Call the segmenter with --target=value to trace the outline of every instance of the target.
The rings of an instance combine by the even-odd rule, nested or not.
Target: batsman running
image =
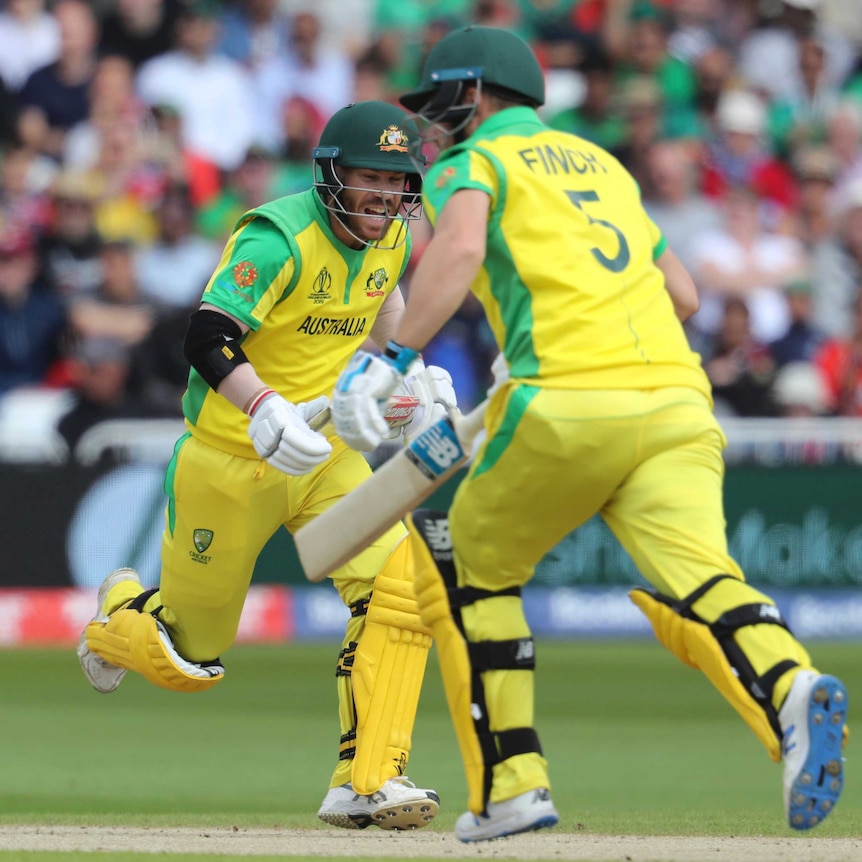
[[[642,206],[638,184],[613,156],[585,139],[546,128],[535,111],[544,101],[543,73],[529,45],[507,30],[476,26],[449,33],[428,52],[419,88],[399,100],[423,122],[423,137],[441,150],[425,179],[422,201],[435,232],[413,276],[405,314],[383,356],[359,356],[339,381],[333,399],[334,426],[350,445],[368,448],[387,433],[381,410],[419,353],[472,290],[481,302],[511,375],[492,396],[485,417],[486,436],[446,515],[417,511],[411,519],[411,552],[417,556],[417,592],[422,620],[433,632],[467,778],[469,810],[455,824],[462,841],[478,841],[557,824],[547,765],[533,721],[534,648],[520,593],[544,554],[597,512],[608,524],[652,588],[634,588],[630,597],[650,621],[659,640],[684,663],[703,671],[754,732],[774,761],[783,761],[784,806],[788,825],[800,831],[814,827],[831,813],[842,791],[847,692],[840,679],[818,672],[770,598],[750,586],[728,551],[722,500],[724,435],[713,414],[710,387],[697,355],[690,350],[680,321],[697,309],[696,287]]]
[[[399,107],[372,100],[344,107],[329,120],[313,153],[314,187],[256,208],[241,217],[190,321],[183,349],[192,367],[183,403],[187,432],[178,442],[165,479],[168,496],[158,589],[143,590],[137,573],[127,567],[111,573],[100,586],[97,613],[81,637],[78,653],[85,676],[99,692],[112,692],[131,669],[158,686],[180,692],[201,692],[219,683],[226,672],[219,657],[233,644],[257,557],[281,525],[294,532],[371,475],[366,459],[332,434],[311,429],[349,360],[369,336],[383,348],[405,309],[399,283],[412,250],[408,221],[420,217],[421,173],[407,151],[419,133]],[[439,810],[438,793],[415,787],[406,777],[412,732],[431,636],[419,617],[404,525],[400,523],[331,577],[351,615],[336,666],[340,739],[338,763],[317,816],[330,825],[348,828],[416,829],[429,823]],[[412,438],[457,405],[448,372],[419,362],[411,370],[398,402],[415,405],[407,420],[398,410],[386,436]]]

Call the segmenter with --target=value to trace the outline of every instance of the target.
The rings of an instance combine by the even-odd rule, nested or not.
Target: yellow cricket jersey
[[[262,380],[294,404],[331,393],[338,376],[354,353],[368,337],[384,299],[395,289],[410,257],[410,237],[397,249],[364,248],[356,251],[339,242],[329,227],[328,215],[314,188],[300,194],[282,198],[244,214],[224,248],[220,263],[202,295],[202,301],[224,310],[251,327],[241,341],[243,350]],[[208,444],[239,456],[257,458],[247,433],[248,418],[216,392],[192,368],[182,406],[186,424],[192,434]],[[398,219],[390,227],[383,244],[391,243],[398,231],[407,229]]]
[[[654,261],[667,247],[661,233],[645,212],[635,180],[611,154],[587,140],[545,127],[531,108],[513,107],[487,118],[468,140],[444,153],[427,174],[422,192],[426,211],[432,225],[450,197],[460,189],[481,189],[491,197],[486,260],[471,289],[484,306],[490,325],[514,376],[550,388],[637,389],[687,385],[712,396],[697,354],[692,352],[664,285],[664,278]]]

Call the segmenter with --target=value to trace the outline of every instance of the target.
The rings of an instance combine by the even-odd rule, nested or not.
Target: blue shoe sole
[[[848,702],[846,689],[841,681],[831,675],[824,675],[818,678],[809,695],[808,714],[809,752],[803,766],[792,785],[788,815],[789,825],[796,830],[806,830],[817,826],[832,810],[840,797],[844,784],[842,753],[843,732],[846,719]]]

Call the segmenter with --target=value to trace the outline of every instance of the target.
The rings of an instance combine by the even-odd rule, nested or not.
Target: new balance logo
[[[760,606],[759,614],[760,618],[773,620],[777,622],[782,622],[782,615],[776,606],[764,604]]]
[[[534,643],[532,639],[523,639],[518,642],[518,644],[514,658],[516,663],[528,662],[534,660]]]
[[[439,519],[425,521],[424,533],[428,544],[435,556],[440,555],[446,555],[446,559],[451,558],[452,544],[448,518],[443,518]]]
[[[456,442],[450,438],[444,436],[437,428],[433,427],[427,432],[426,445],[426,451],[429,457],[442,469],[446,469],[456,463],[462,454]]]

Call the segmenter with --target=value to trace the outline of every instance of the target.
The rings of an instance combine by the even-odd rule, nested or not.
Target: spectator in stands
[[[64,299],[95,292],[102,280],[100,253],[101,238],[96,225],[96,208],[101,196],[101,189],[97,179],[91,175],[72,172],[61,172],[51,186],[51,198],[53,213],[50,223],[42,237],[39,252],[43,278],[52,290]]]
[[[239,166],[227,174],[224,185],[220,193],[197,212],[196,227],[200,234],[223,245],[231,234],[239,218],[247,211],[257,207],[274,197],[272,191],[275,178],[275,163],[272,153],[260,146],[252,146]],[[311,171],[310,146],[307,151],[304,179],[307,186]]]
[[[284,104],[282,116],[284,133],[284,144],[278,158],[272,185],[272,197],[279,197],[299,192],[306,188],[312,171],[311,152],[318,141],[324,125],[324,118],[312,103],[302,97],[297,96],[290,99]]]
[[[99,51],[102,55],[124,56],[137,69],[146,61],[171,50],[174,43],[174,32],[179,5],[178,0],[118,0],[107,5],[107,11],[102,23]]]
[[[157,210],[159,233],[157,241],[139,251],[136,267],[142,298],[160,308],[192,308],[198,304],[201,294],[220,258],[221,246],[195,232],[194,223],[195,211],[186,186],[176,185],[168,189]]]
[[[818,368],[810,362],[796,361],[783,366],[777,373],[772,386],[770,394],[778,416],[785,417],[808,418],[827,414],[829,397],[823,377]],[[803,461],[810,460],[817,462],[814,456],[820,445],[806,442],[803,446]]]
[[[843,200],[843,207],[836,215],[835,230],[831,236],[817,244],[812,253],[812,281],[815,286],[814,305],[814,319],[817,326],[828,336],[843,338],[851,337],[854,317],[853,308],[862,283],[862,179],[848,188]]]
[[[833,110],[827,125],[826,144],[838,159],[838,168],[830,206],[836,214],[846,206],[845,198],[850,187],[862,180],[862,104],[851,100],[844,100]]]
[[[46,10],[45,0],[8,0],[0,12],[0,77],[10,92],[17,93],[33,72],[56,61],[60,53],[60,29],[56,18]]]
[[[671,0],[669,5],[671,16],[671,24],[668,39],[668,54],[690,66],[694,67],[704,54],[713,49],[720,43],[724,35],[721,21],[722,9],[719,0]]]
[[[707,136],[718,126],[716,117],[719,101],[724,92],[738,87],[734,54],[728,45],[716,45],[702,53],[693,67],[696,81],[695,106],[702,138]]]
[[[704,368],[712,385],[717,415],[722,413],[743,417],[769,416],[771,412],[770,392],[775,372],[775,365],[765,344],[757,339],[752,332],[748,307],[744,299],[734,296],[730,296],[725,299],[722,318],[711,351],[705,356]]]
[[[614,76],[614,65],[608,54],[599,46],[587,52],[579,68],[585,87],[582,101],[575,106],[563,109],[549,118],[548,123],[551,127],[583,137],[611,151],[622,145],[626,134],[625,124],[613,102]]]
[[[644,207],[661,230],[669,245],[689,270],[692,266],[691,249],[694,242],[700,235],[720,229],[722,223],[720,208],[700,191],[700,172],[699,149],[689,141],[673,140],[658,140],[650,146],[648,154],[648,166],[650,181],[643,195]]]
[[[325,48],[321,42],[321,20],[316,12],[307,10],[297,13],[292,20],[291,47],[287,53],[271,57],[260,66],[255,75],[255,92],[257,141],[275,149],[283,146],[283,130],[280,122],[282,106],[295,95],[308,99],[323,116],[329,116],[353,100],[354,86],[354,65],[344,53]]]
[[[654,144],[662,138],[662,103],[660,90],[656,82],[648,76],[630,78],[626,81],[618,95],[619,109],[625,121],[625,131],[622,143],[611,150],[612,154],[619,159],[639,184],[643,193],[651,195],[650,183],[649,154]]]
[[[862,416],[862,289],[857,293],[853,305],[850,335],[843,337],[836,337],[826,340],[814,357],[814,363],[820,369],[828,391],[830,408],[835,415],[844,416]]]
[[[617,82],[622,85],[634,77],[639,78],[648,77],[657,83],[661,101],[663,134],[670,137],[692,136],[699,133],[695,108],[696,82],[693,70],[684,62],[668,53],[668,36],[669,20],[665,12],[648,3],[632,5],[631,9],[626,52],[617,66]]]
[[[782,289],[785,284],[806,274],[807,258],[800,242],[792,237],[768,232],[763,228],[762,200],[753,189],[741,186],[728,191],[723,202],[724,225],[721,229],[703,234],[691,245],[692,275],[701,292],[701,308],[690,320],[697,330],[710,335],[717,331],[726,297],[736,297],[744,300],[750,313],[750,324],[753,337],[760,342],[767,343],[783,336],[789,325],[789,315]]]
[[[50,169],[46,171],[40,160],[31,149],[20,144],[12,144],[4,150],[0,166],[0,223],[4,230],[13,229],[22,230],[34,236],[45,229],[49,216],[49,208],[46,191],[46,184],[51,181],[52,173]]]
[[[750,186],[776,207],[778,214],[785,214],[795,204],[796,190],[793,178],[788,168],[770,153],[766,140],[767,109],[761,98],[751,91],[734,89],[721,93],[716,111],[716,125],[706,144],[706,162],[703,178],[705,194],[719,199],[729,187],[743,185]]]
[[[829,117],[840,102],[840,91],[837,85],[829,81],[826,71],[826,58],[825,47],[816,37],[801,39],[798,45],[801,87],[795,95],[775,99],[769,110],[769,129],[774,152],[785,156],[800,146],[822,143],[825,138]]]
[[[216,195],[221,187],[222,179],[221,170],[215,162],[190,148],[185,141],[182,131],[182,121],[178,110],[170,104],[152,105],[151,115],[155,125],[153,137],[148,139],[147,158],[154,164],[158,165],[168,184],[178,183],[187,185],[193,204],[197,207],[204,205]]]
[[[189,321],[189,310],[184,308],[161,308],[156,314],[154,324],[145,339],[134,347],[132,353],[132,373],[129,383],[130,394],[146,409],[148,415],[156,417],[182,417],[182,398],[188,384],[189,364],[183,353],[183,345]]]
[[[838,170],[838,161],[834,154],[828,147],[818,146],[805,146],[794,153],[792,164],[799,192],[797,209],[795,215],[795,232],[810,251],[831,236],[833,229],[833,221],[830,209],[830,202]]]
[[[217,53],[215,49],[219,35],[219,21],[220,7],[216,0],[190,0],[182,5],[177,23],[174,49],[147,61],[139,68],[136,81],[139,97],[149,106],[170,105],[179,112],[184,145],[197,154],[215,163],[223,170],[230,170],[240,162],[255,136],[253,109],[256,99],[248,73],[238,61]]]
[[[815,326],[813,318],[812,285],[808,277],[788,282],[784,287],[784,291],[790,322],[785,334],[769,344],[769,351],[778,369],[790,363],[811,362],[823,339],[823,335]]]
[[[0,237],[0,395],[16,387],[40,385],[44,382],[51,368],[61,356],[66,330],[66,318],[62,304],[37,281],[37,266],[32,238],[22,230],[7,230]]]
[[[153,327],[155,315],[153,309],[141,297],[135,269],[133,244],[130,239],[119,238],[102,243],[100,253],[102,280],[95,293],[71,299],[68,311],[73,336],[80,341],[106,339],[130,346],[138,344],[148,336]]]
[[[853,47],[849,40],[840,32],[819,21],[818,12],[822,0],[778,0],[778,14],[766,26],[753,30],[743,41],[739,49],[739,70],[749,86],[772,98],[798,100],[804,93],[798,57],[800,41],[815,36],[825,46],[827,65],[827,79],[831,85],[840,87],[849,75],[853,61]]]
[[[423,31],[433,19],[447,19],[460,24],[468,23],[470,12],[471,0],[436,0],[432,2],[405,2],[401,0],[374,0],[373,31],[377,36],[378,49],[386,59],[390,71],[389,88],[393,92],[411,88],[417,83],[423,51]]]
[[[33,72],[27,79],[20,92],[21,112],[18,123],[19,133],[24,141],[36,149],[59,159],[63,151],[66,132],[76,124],[85,120],[89,112],[88,91],[96,66],[96,48],[99,36],[98,22],[91,5],[81,0],[59,0],[52,11],[59,25],[61,44],[60,52],[56,61]]]
[[[290,19],[277,0],[244,0],[226,9],[222,17],[221,35],[218,47],[219,52],[241,63],[248,69],[256,69],[272,58],[286,54],[290,49]]]
[[[98,60],[88,91],[88,112],[86,118],[71,128],[66,136],[63,153],[63,163],[66,168],[78,171],[91,170],[97,163],[101,147],[101,137],[112,124],[120,120],[138,121],[144,114],[144,108],[137,99],[134,84],[134,70],[130,60],[120,55],[108,55]]]
[[[129,348],[121,342],[108,339],[83,339],[76,346],[71,357],[71,374],[74,402],[69,411],[60,418],[57,429],[72,451],[86,432],[101,422],[117,419],[146,418],[148,414],[144,407],[131,396],[128,390],[131,367]]]

